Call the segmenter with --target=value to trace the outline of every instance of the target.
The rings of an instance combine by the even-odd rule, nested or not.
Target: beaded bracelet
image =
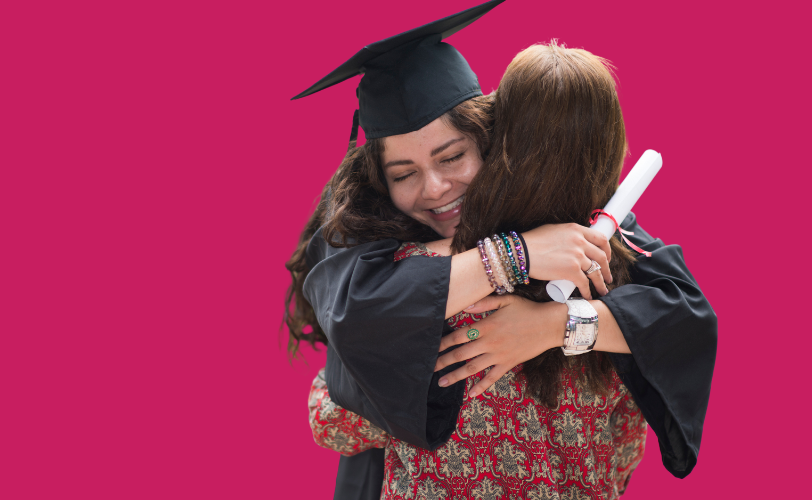
[[[529,266],[529,260],[525,256],[525,252],[522,243],[522,241],[519,236],[515,231],[511,231],[510,234],[513,238],[513,242],[516,252],[517,257],[519,261],[519,266],[522,278],[523,284],[529,284],[529,278],[528,274]]]
[[[486,241],[486,251],[492,252],[496,259],[496,263],[495,270],[497,279],[502,282],[502,285],[508,293],[512,293],[514,290],[513,285],[508,276],[507,271],[498,254],[495,241],[490,240],[491,244],[489,248],[487,238]]]
[[[489,263],[489,259],[486,254],[483,240],[479,240],[477,244],[480,254],[485,270],[487,276],[491,287],[495,289],[499,295],[505,294],[505,289],[497,285],[494,279],[492,269]],[[500,294],[500,289],[502,290]]]
[[[500,233],[501,238],[504,242],[507,249],[507,254],[511,268],[516,277],[516,282],[519,283],[523,282],[523,278],[520,273],[520,271],[514,258],[513,251],[508,236],[504,233]]]
[[[487,236],[484,240],[484,246],[496,273],[497,282],[509,293],[513,292],[513,287],[510,283],[506,275],[505,270],[499,259],[494,244]]]
[[[530,258],[529,247],[526,242],[526,241],[521,233],[517,235],[521,243],[524,250],[524,254],[525,264],[528,275],[529,275],[529,271],[531,266]]]
[[[511,285],[515,285],[519,283],[517,275],[511,267],[510,262],[508,259],[508,255],[512,250],[505,248],[505,244],[499,236],[495,234],[492,238],[499,256],[501,262],[506,272],[509,281]],[[517,273],[518,269],[516,269]]]

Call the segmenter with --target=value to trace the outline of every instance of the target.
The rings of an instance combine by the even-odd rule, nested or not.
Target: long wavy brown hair
[[[545,224],[574,222],[588,227],[591,211],[605,206],[617,188],[627,148],[624,124],[613,76],[608,62],[584,50],[564,48],[554,41],[547,45],[534,45],[520,52],[509,65],[495,94],[494,105],[495,122],[489,156],[467,190],[459,225],[452,242],[453,251],[460,252],[474,248],[478,240],[487,235],[511,230],[523,232]],[[560,373],[567,368],[594,392],[604,393],[611,376],[612,365],[607,356],[595,352],[568,358],[557,348],[548,351],[524,364],[522,372],[529,392],[548,407],[556,406]],[[629,281],[628,269],[635,259],[616,237],[610,240],[612,250],[611,270],[614,280],[611,289]],[[535,301],[550,301],[545,289],[546,282],[537,281],[517,287],[515,293]],[[598,295],[592,285],[592,296]]]
[[[316,318],[312,307],[303,296],[303,283],[309,271],[305,258],[305,252],[309,242],[319,228],[323,226],[323,237],[335,247],[347,247],[366,242],[392,238],[404,241],[430,241],[440,238],[431,228],[405,215],[395,207],[391,200],[382,167],[384,139],[370,139],[361,146],[350,150],[333,176],[324,189],[318,205],[305,226],[296,249],[285,266],[291,274],[292,282],[286,294],[284,319],[289,331],[288,353],[291,358],[295,356],[302,340],[314,345],[327,343],[327,339]],[[492,95],[470,98],[441,116],[448,124],[472,139],[477,145],[481,158],[485,158],[489,151],[492,122]],[[312,329],[311,333],[303,333],[308,329]]]

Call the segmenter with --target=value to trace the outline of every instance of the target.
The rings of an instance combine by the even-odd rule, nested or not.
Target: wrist
[[[566,325],[569,318],[567,305],[552,301],[539,304],[544,309],[543,336],[544,348],[541,352],[557,347],[562,347],[564,344],[564,340]]]
[[[566,301],[569,319],[566,324],[564,344],[562,348],[565,355],[569,356],[585,354],[591,351],[595,346],[598,334],[598,328],[599,324],[597,311],[588,301],[582,298],[571,298]]]

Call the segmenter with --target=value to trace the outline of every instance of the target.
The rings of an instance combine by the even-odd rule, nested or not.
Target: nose
[[[442,199],[443,196],[451,189],[453,184],[450,179],[446,179],[442,173],[430,169],[424,179],[422,194],[424,199],[433,201]]]

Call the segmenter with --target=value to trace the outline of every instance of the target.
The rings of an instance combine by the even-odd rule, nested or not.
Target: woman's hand
[[[564,331],[568,317],[567,306],[556,302],[537,303],[514,295],[488,296],[465,311],[475,313],[498,309],[488,317],[467,328],[459,329],[441,339],[440,352],[459,344],[466,344],[438,358],[435,368],[435,372],[449,365],[471,359],[466,365],[441,378],[439,384],[444,387],[475,374],[492,365],[492,367],[485,377],[470,390],[469,397],[475,397],[486,390],[507,372],[519,364],[535,357],[551,348],[563,345]],[[469,340],[467,333],[471,327],[479,331],[479,337],[474,341]]]
[[[548,224],[522,234],[528,247],[530,264],[529,275],[533,279],[544,280],[566,279],[573,282],[579,289],[582,297],[590,299],[589,279],[593,282],[597,291],[603,295],[609,292],[605,284],[613,282],[609,267],[611,256],[611,250],[608,239],[601,232],[573,223],[569,224]],[[588,277],[585,273],[591,265],[592,259],[601,266],[600,272],[592,272]]]

